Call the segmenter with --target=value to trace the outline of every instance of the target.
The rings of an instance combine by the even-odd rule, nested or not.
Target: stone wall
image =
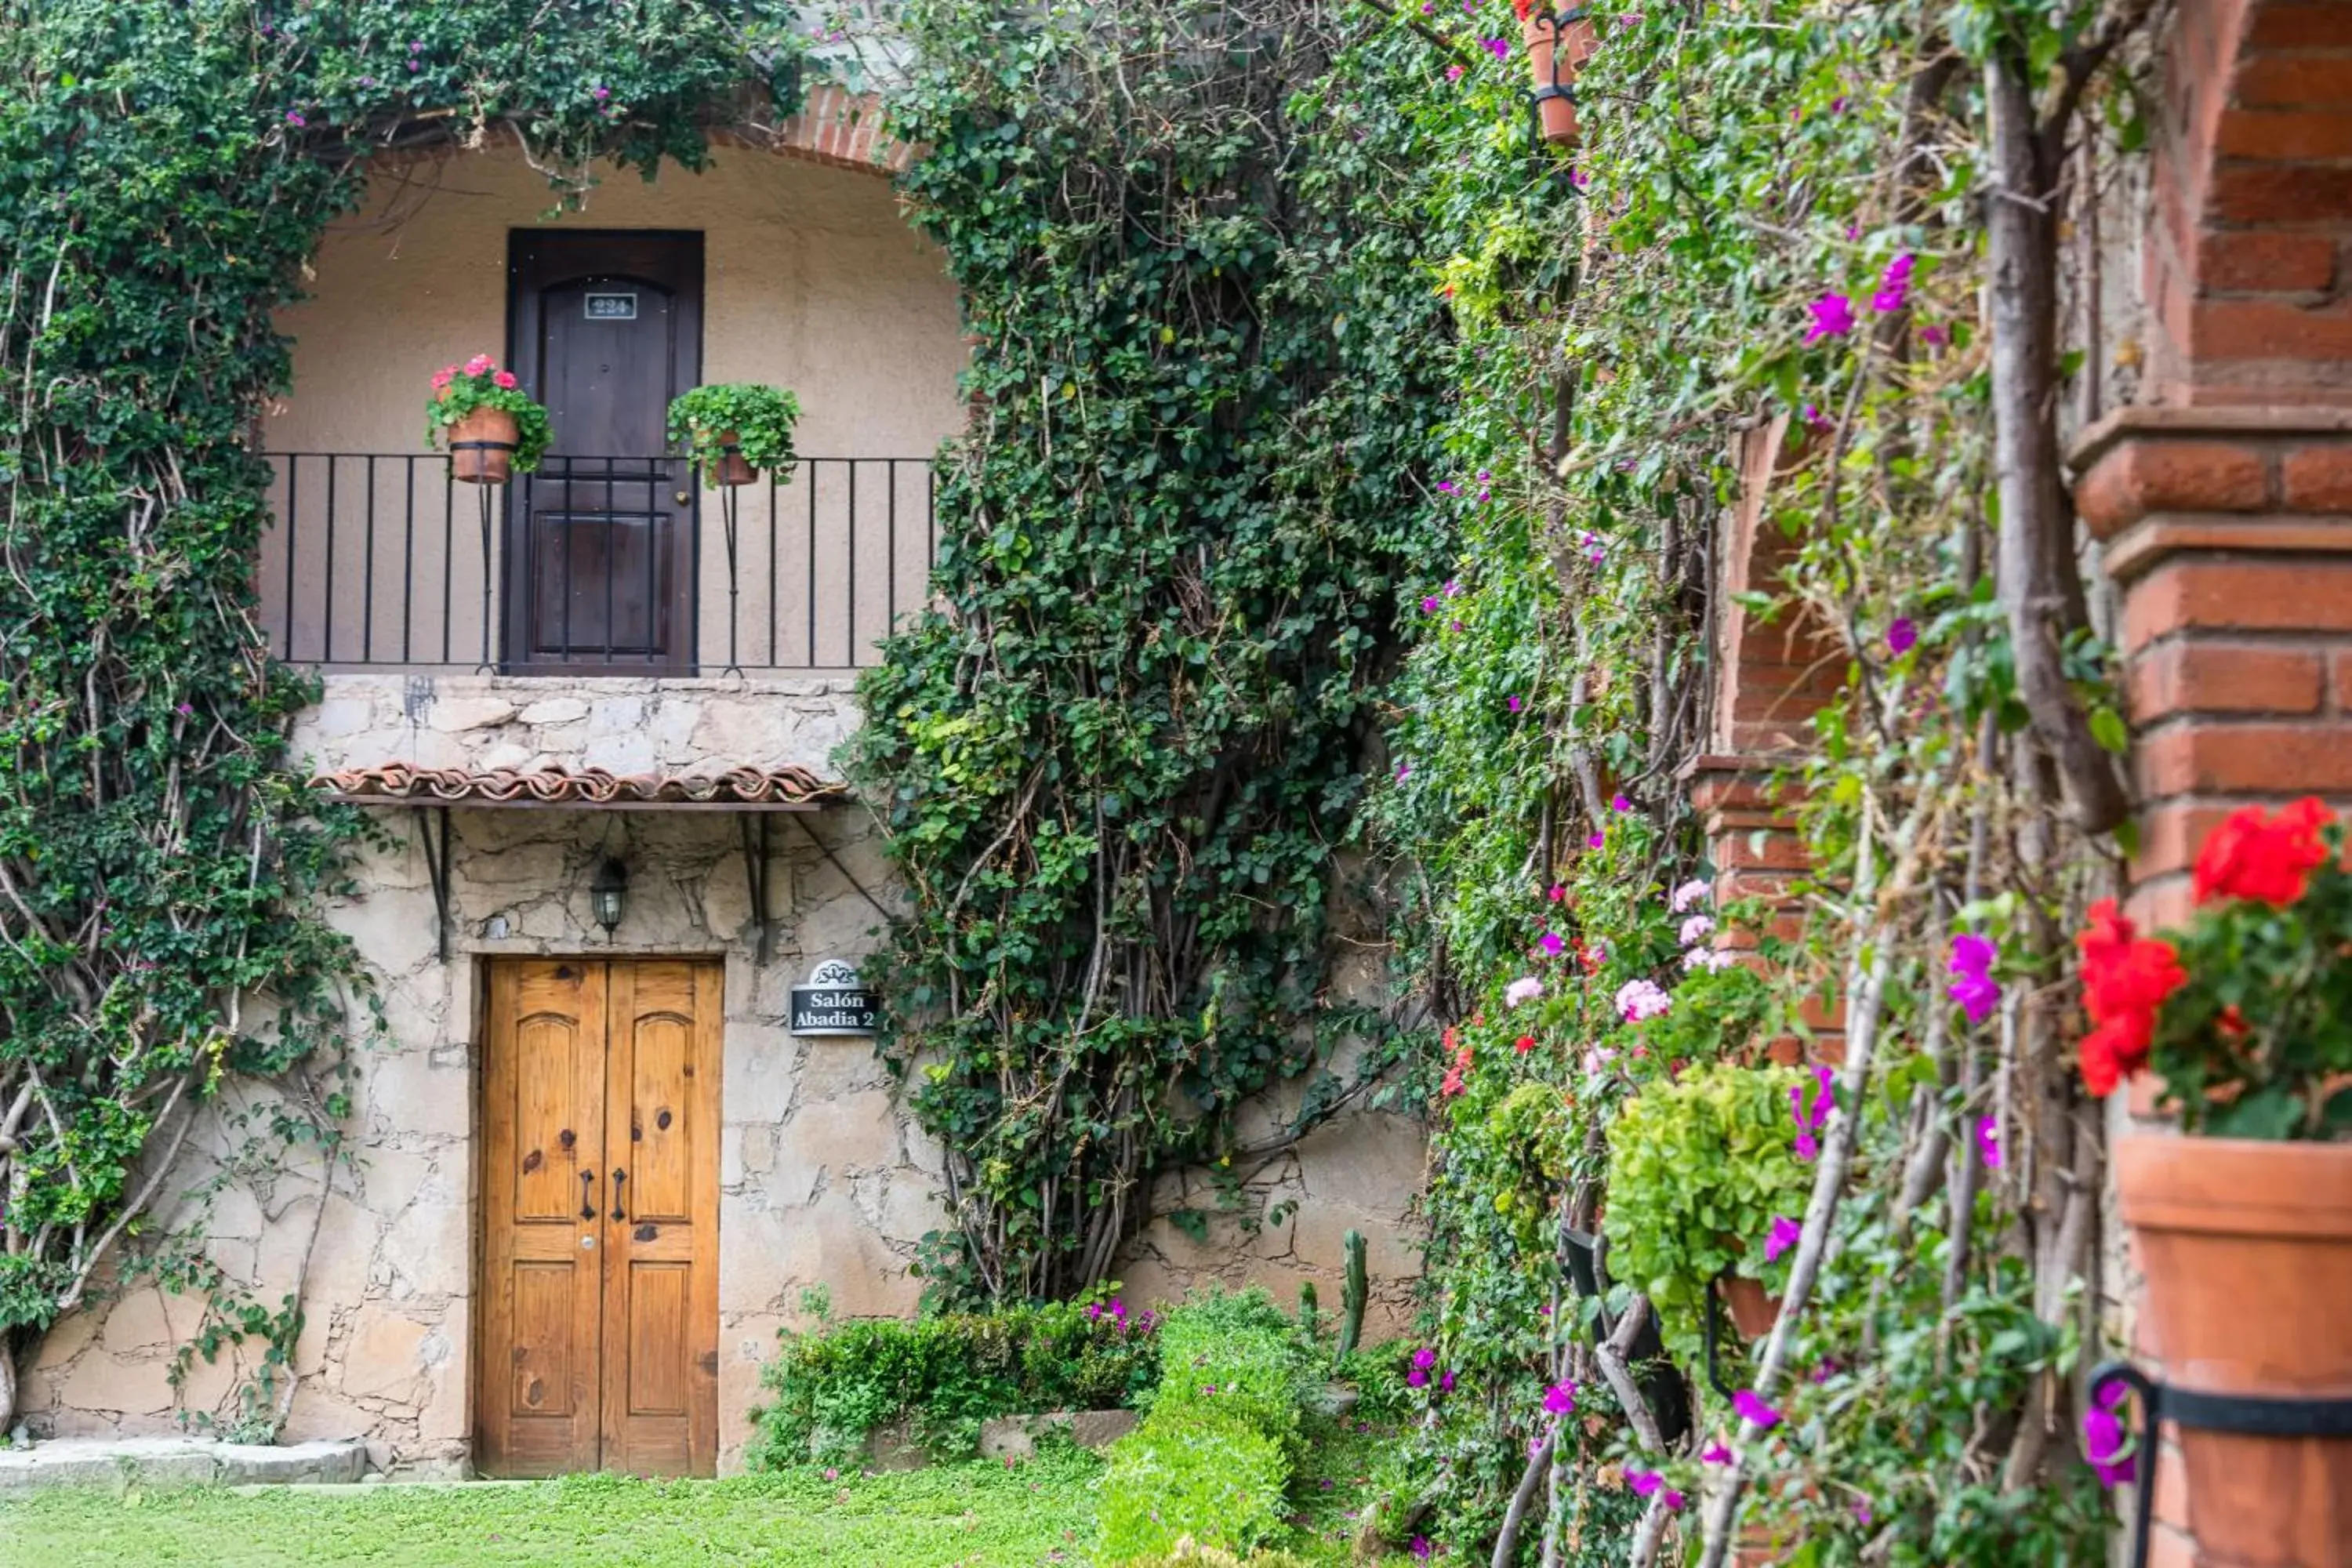
[[[306,1321],[288,1438],[365,1437],[377,1466],[415,1473],[457,1473],[468,1456],[479,1017],[486,962],[502,955],[711,953],[725,958],[719,1245],[721,1468],[739,1468],[761,1366],[814,1286],[842,1316],[910,1313],[921,1289],[908,1269],[922,1236],[939,1226],[941,1151],[899,1114],[887,1070],[862,1039],[798,1040],[785,1030],[786,990],[820,959],[871,952],[891,888],[869,816],[848,804],[772,821],[768,876],[775,954],[761,966],[738,816],[517,809],[453,811],[450,960],[441,962],[423,837],[432,814],[394,808],[374,814],[385,835],[355,866],[355,892],[327,908],[379,977],[383,1036],[357,1045],[356,1162],[326,1190],[309,1156],[225,1181],[215,1194],[182,1199],[176,1218],[210,1206],[208,1255],[273,1309],[302,1273]],[[396,761],[446,767],[599,766],[627,773],[824,763],[854,714],[845,683],[824,680],[576,680],[334,675],[296,736],[319,772]],[[1284,1223],[1249,1229],[1236,1215],[1216,1215],[1203,1244],[1159,1221],[1140,1238],[1121,1272],[1138,1301],[1171,1300],[1207,1279],[1263,1281],[1287,1299],[1310,1278],[1328,1305],[1339,1302],[1341,1233],[1367,1232],[1381,1324],[1400,1324],[1419,1265],[1409,1241],[1424,1141],[1409,1122],[1367,1115],[1328,1127],[1251,1184],[1254,1198],[1297,1205]],[[178,1400],[164,1377],[171,1353],[197,1329],[201,1300],[142,1287],[58,1324],[31,1363],[23,1404],[35,1430],[62,1436],[170,1431],[180,1411],[227,1410],[248,1363],[233,1354],[196,1373]],[[589,917],[586,885],[607,855],[629,868],[625,921],[608,937]],[[216,1118],[184,1156],[190,1190],[234,1165],[238,1136]],[[1175,1184],[1158,1194],[1162,1209],[1215,1202]]]

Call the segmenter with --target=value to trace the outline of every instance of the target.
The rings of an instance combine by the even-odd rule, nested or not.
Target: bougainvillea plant
[[[2095,1025],[2079,1047],[2085,1084],[2101,1097],[2145,1069],[2163,1082],[2160,1102],[2193,1133],[2265,1140],[2336,1139],[2352,1135],[2352,877],[2342,867],[2345,829],[2319,799],[2306,797],[2271,814],[2257,805],[2240,808],[2211,832],[2193,867],[2194,918],[2170,937],[2142,936],[2109,899],[2093,907],[2090,926],[2079,936],[2085,1008]]]
[[[547,410],[520,389],[514,373],[499,367],[489,354],[477,354],[461,365],[449,365],[433,374],[427,407],[426,445],[434,445],[437,437],[477,411],[487,409],[503,412],[514,417],[518,428],[517,447],[510,459],[516,472],[534,470],[552,439]]]

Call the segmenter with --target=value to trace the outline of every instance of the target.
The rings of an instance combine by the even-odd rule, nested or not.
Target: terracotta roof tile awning
[[[616,774],[602,769],[433,769],[390,763],[321,774],[310,782],[332,799],[361,805],[426,806],[491,806],[598,809],[814,810],[849,799],[849,786],[794,765],[771,769],[738,768],[714,774]]]

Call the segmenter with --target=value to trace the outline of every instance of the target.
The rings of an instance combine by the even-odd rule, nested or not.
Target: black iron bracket
[[[450,825],[450,809],[445,805],[428,813],[419,813],[419,830],[436,911],[436,936],[438,959],[444,965],[449,962],[452,921]],[[437,851],[435,841],[436,826],[439,837]]]
[[[772,956],[774,926],[770,912],[769,888],[772,813],[747,813],[739,816],[746,865],[748,891],[758,931],[755,963],[763,969]]]
[[[722,674],[742,674],[738,647],[740,584],[739,553],[739,486],[728,484],[721,486],[722,516],[729,584],[729,657]],[[721,448],[727,457],[740,457],[740,447],[730,445]]]
[[[480,540],[483,567],[480,604],[481,626],[481,653],[476,674],[494,673],[492,614],[494,531],[492,489],[504,488],[478,484]]]
[[[2096,1404],[2105,1390],[2119,1383],[2131,1388],[2141,1405],[2137,1428],[2126,1427],[2136,1462],[2133,1568],[2146,1568],[2149,1552],[2156,1464],[2154,1436],[2165,1420],[2190,1429],[2275,1438],[2352,1437],[2352,1398],[2307,1399],[2215,1394],[2173,1387],[2153,1380],[2129,1361],[2114,1361],[2096,1366],[2088,1379],[2088,1395]]]
[[[1733,1401],[1736,1394],[1719,1373],[1717,1346],[1721,1334],[1722,1308],[1720,1299],[1722,1280],[1728,1277],[1730,1271],[1728,1267],[1708,1282],[1706,1291],[1704,1334],[1706,1378],[1709,1384],[1726,1402]]]
[[[860,883],[819,836],[804,822],[800,822],[801,829],[827,862],[833,865],[849,884],[882,918],[886,924],[893,922],[897,917]],[[793,814],[797,822],[800,814]]]

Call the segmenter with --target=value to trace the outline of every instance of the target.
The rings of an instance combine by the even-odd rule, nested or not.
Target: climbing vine
[[[1441,481],[1462,550],[1430,563],[1391,740],[1398,762],[1370,809],[1402,889],[1401,937],[1444,1025],[1417,1080],[1436,1104],[1428,1309],[1433,1364],[1454,1373],[1392,1466],[1373,1531],[1464,1562],[1726,1562],[1736,1546],[1790,1563],[2073,1563],[2098,1554],[2106,1509],[2069,1432],[2099,1321],[2100,1124],[2070,1073],[2066,942],[2074,911],[2116,879],[2113,761],[2124,727],[2054,475],[2055,414],[2082,331],[2060,265],[2065,210],[2137,142],[2137,99],[2117,51],[2147,13],[2137,5],[1671,4],[1606,16],[1578,93],[1585,139],[1571,153],[1532,149],[1517,20],[1506,5],[1400,8],[1394,26],[1454,63],[1443,88],[1396,79],[1426,145],[1451,149],[1426,196],[1471,232],[1438,269],[1463,341]],[[1755,1282],[1769,1327],[1705,1348],[1703,1301],[1717,1272]],[[1726,679],[1734,637],[1786,649],[1785,691]],[[2003,92],[2022,93],[2032,157],[2004,166],[1990,151]],[[2048,226],[1996,240],[1989,216],[2022,199]],[[2007,500],[2022,430],[2035,516]],[[2012,359],[2021,298],[2047,353]]]
[[[928,0],[908,9],[921,71],[896,107],[900,134],[929,149],[903,183],[919,222],[947,251],[974,337],[971,426],[941,479],[937,612],[888,645],[886,666],[866,679],[852,775],[883,816],[913,901],[890,960],[897,1040],[917,1116],[946,1147],[953,1229],[935,1239],[934,1280],[950,1290],[1015,1299],[1064,1294],[1106,1275],[1119,1247],[1156,1217],[1198,1227],[1205,1216],[1157,1189],[1159,1178],[1198,1165],[1236,1190],[1322,1119],[1365,1095],[1394,1044],[1377,979],[1348,987],[1348,956],[1379,931],[1344,928],[1350,837],[1379,743],[1380,696],[1399,643],[1399,596],[1443,537],[1428,489],[1449,332],[1419,263],[1424,227],[1392,195],[1407,178],[1398,115],[1342,56],[1350,22],[1318,0],[1145,0],[1015,8],[973,0]],[[1236,1131],[1236,1109],[1268,1090],[1289,1093],[1279,1126],[1250,1139]]]
[[[285,751],[286,726],[310,688],[268,659],[250,596],[268,474],[252,442],[260,400],[286,388],[289,359],[271,313],[298,296],[323,225],[355,203],[369,160],[387,153],[512,139],[574,201],[606,161],[651,172],[664,159],[698,165],[709,124],[791,111],[799,55],[789,5],[631,0],[592,5],[469,0],[420,6],[384,0],[8,0],[0,5],[0,1429],[14,1402],[13,1349],[126,1268],[188,1266],[184,1249],[123,1247],[173,1198],[174,1157],[231,1085],[264,1088],[247,1111],[268,1140],[328,1148],[349,1108],[336,1067],[362,975],[306,900],[332,885],[352,823],[314,810]],[[251,1303],[229,1303],[221,1321],[289,1344],[294,1328]]]

